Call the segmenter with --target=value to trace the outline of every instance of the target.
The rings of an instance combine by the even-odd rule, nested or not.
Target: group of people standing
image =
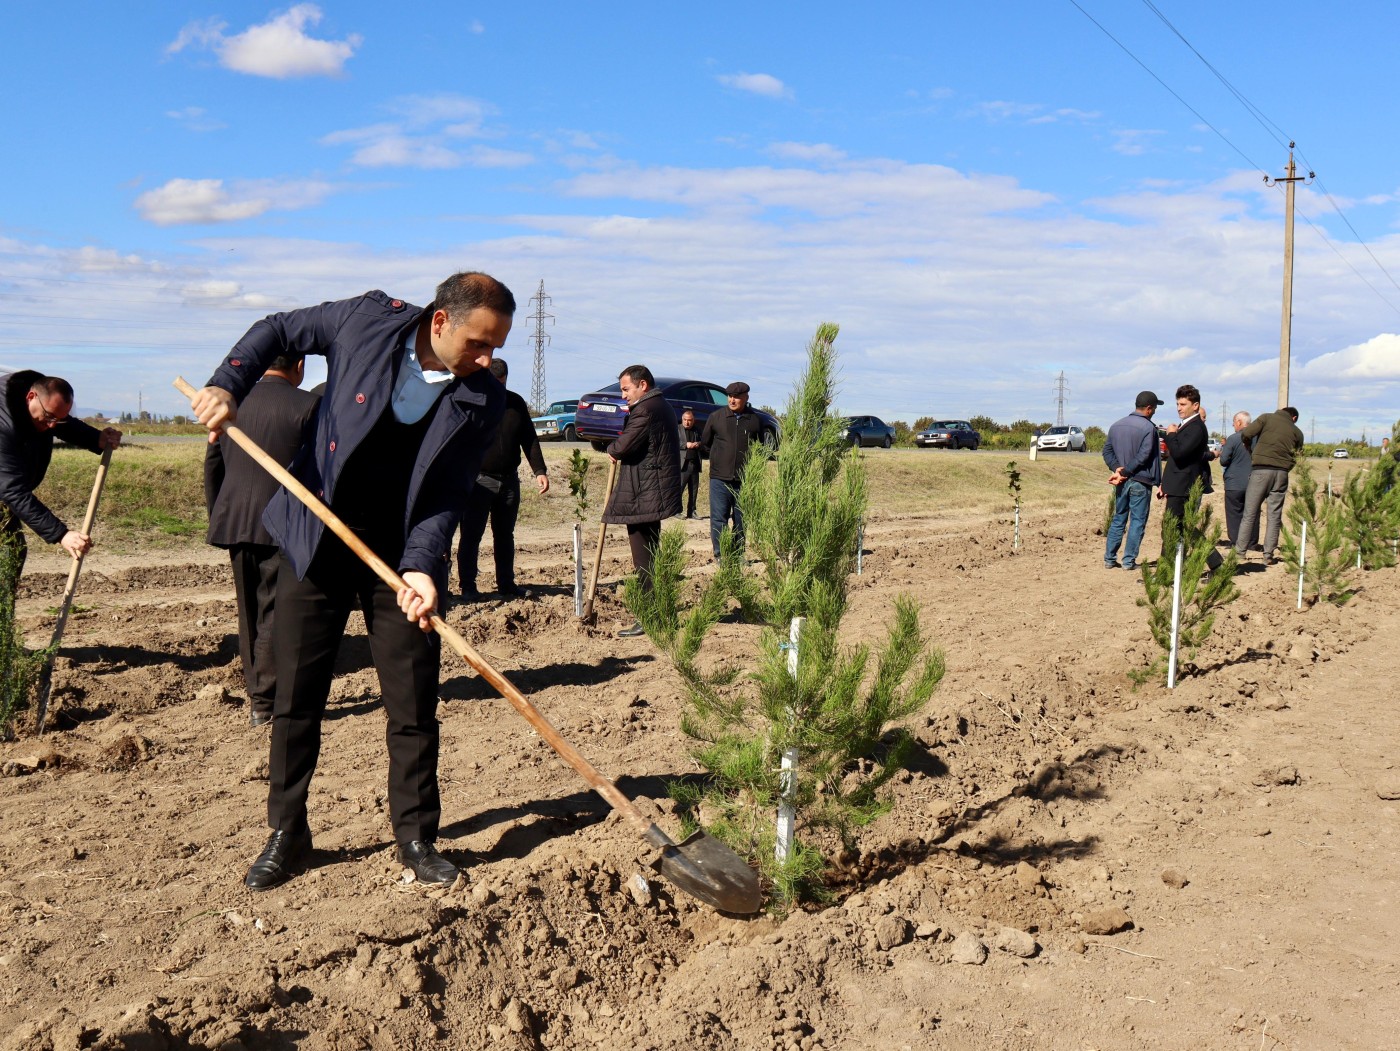
[[[1227,537],[1242,562],[1253,552],[1260,552],[1265,565],[1274,565],[1289,474],[1305,441],[1292,406],[1251,419],[1249,412],[1237,412],[1232,421],[1234,431],[1217,452],[1211,450],[1199,389],[1187,383],[1176,389],[1175,407],[1179,419],[1159,432],[1152,419],[1163,400],[1150,390],[1137,394],[1134,411],[1110,426],[1102,457],[1112,472],[1108,481],[1116,487],[1114,510],[1107,534],[1104,560],[1106,569],[1136,568],[1154,493],[1165,502],[1164,515],[1182,521],[1195,484],[1201,483],[1197,498],[1212,491],[1211,462],[1218,458],[1223,472]],[[1207,572],[1213,572],[1224,560],[1213,548],[1207,558]],[[1267,515],[1262,545],[1259,538],[1261,510]]]

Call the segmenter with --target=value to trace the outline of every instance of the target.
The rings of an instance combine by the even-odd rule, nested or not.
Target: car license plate
[[[610,404],[595,404],[593,408],[596,412],[605,413],[617,413],[617,407]]]

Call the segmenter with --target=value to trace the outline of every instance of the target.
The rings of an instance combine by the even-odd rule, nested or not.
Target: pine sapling
[[[1287,509],[1281,532],[1278,552],[1292,576],[1302,575],[1302,596],[1314,601],[1321,599],[1340,605],[1344,604],[1356,593],[1348,577],[1354,567],[1354,548],[1347,549],[1347,511],[1339,501],[1318,501],[1318,489],[1307,459],[1300,459],[1293,473],[1292,498]],[[1306,522],[1306,551],[1302,545],[1302,534]]]
[[[1382,457],[1370,470],[1351,474],[1342,490],[1341,500],[1345,510],[1345,531],[1357,554],[1357,566],[1367,569],[1385,568],[1397,564],[1391,540],[1400,532],[1400,489],[1395,488],[1398,463],[1393,457]]]
[[[1013,504],[1013,550],[1019,550],[1020,535],[1021,475],[1016,469],[1016,461],[1008,461],[1005,471],[1008,477],[1008,492]]]
[[[16,717],[29,706],[31,694],[50,653],[48,649],[30,653],[24,646],[23,635],[15,619],[15,598],[20,570],[20,559],[16,547],[7,540],[0,540],[0,740],[13,740]]]
[[[1193,485],[1182,516],[1163,515],[1163,551],[1155,564],[1141,568],[1144,594],[1136,603],[1148,610],[1149,628],[1160,652],[1146,669],[1129,673],[1136,683],[1141,684],[1166,673],[1171,647],[1172,608],[1176,553],[1180,543],[1184,545],[1177,641],[1179,655],[1188,662],[1212,632],[1217,611],[1240,596],[1234,580],[1238,559],[1232,550],[1216,569],[1207,576],[1208,558],[1221,536],[1221,526],[1212,520],[1211,509],[1200,501],[1202,484],[1199,480]]]
[[[885,637],[878,646],[847,646],[841,631],[860,523],[866,507],[866,484],[861,458],[850,454],[841,417],[833,413],[836,325],[822,325],[808,349],[808,365],[783,415],[783,440],[772,463],[755,451],[747,461],[739,495],[749,553],[762,563],[761,573],[746,572],[731,533],[722,534],[720,566],[707,584],[683,586],[685,532],[678,528],[665,530],[653,563],[653,589],[628,588],[627,603],[654,643],[669,656],[682,678],[689,700],[681,728],[697,742],[693,754],[710,774],[704,784],[684,783],[672,792],[686,814],[760,866],[782,907],[806,896],[821,897],[823,876],[835,852],[853,847],[858,830],[889,808],[889,780],[910,761],[915,741],[899,723],[924,706],[944,673],[943,660],[921,631],[917,605],[911,597],[898,597]],[[700,651],[708,632],[738,602],[755,648],[752,668],[701,666]],[[783,862],[775,858],[776,812],[781,799],[796,809],[796,833]],[[804,617],[795,676],[788,669],[790,623]],[[796,753],[795,778],[785,798],[780,758],[789,750]]]

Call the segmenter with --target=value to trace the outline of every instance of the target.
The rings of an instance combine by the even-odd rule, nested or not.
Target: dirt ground
[[[1150,642],[1134,576],[1103,570],[1097,496],[1091,508],[1041,521],[1028,512],[1018,554],[1005,517],[874,516],[848,620],[852,642],[878,634],[899,592],[914,593],[947,657],[948,676],[915,727],[922,748],[889,813],[869,830],[830,907],[774,919],[725,917],[676,893],[647,867],[647,849],[483,682],[446,652],[442,682],[444,851],[467,871],[453,890],[424,892],[395,860],[385,805],[383,721],[362,628],[353,627],[342,656],[311,801],[315,867],[277,890],[252,896],[240,880],[265,840],[266,731],[246,725],[230,579],[222,554],[194,544],[154,556],[91,555],[55,672],[53,731],[0,746],[0,1049],[306,1048],[908,1049],[1377,1048],[1400,1046],[1395,640],[1400,637],[1400,573],[1370,572],[1350,606],[1298,609],[1283,567],[1241,576],[1242,595],[1176,687],[1133,687],[1127,673],[1147,663]],[[666,780],[696,770],[679,729],[679,681],[647,641],[613,638],[626,614],[606,588],[597,629],[574,619],[568,530],[526,529],[519,535],[521,578],[535,598],[452,608],[449,619],[629,796],[674,830]],[[33,645],[47,643],[67,567],[49,551],[34,551],[21,589],[21,617]],[[721,661],[748,663],[755,629],[725,624],[712,644]],[[603,580],[621,577],[626,543],[614,541]],[[709,523],[691,522],[698,573]],[[1156,510],[1144,555],[1156,553]]]

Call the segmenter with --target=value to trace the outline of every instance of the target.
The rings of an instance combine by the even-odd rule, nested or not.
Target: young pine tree
[[[754,449],[747,463],[739,496],[749,553],[761,561],[761,572],[747,575],[731,533],[722,534],[720,567],[687,609],[682,607],[685,536],[679,527],[664,531],[654,562],[651,592],[628,585],[627,604],[654,642],[671,658],[687,689],[689,706],[681,728],[698,743],[693,754],[710,773],[703,787],[681,786],[675,796],[692,815],[703,815],[711,832],[756,861],[783,906],[805,896],[820,896],[822,879],[835,847],[853,847],[857,830],[888,809],[888,782],[910,759],[915,742],[898,723],[924,706],[944,673],[943,659],[921,631],[917,603],[900,596],[881,646],[844,646],[841,628],[867,490],[862,460],[844,441],[842,420],[833,414],[836,325],[821,325],[809,347],[807,368],[786,405],[782,443],[771,462]],[[703,671],[698,659],[705,637],[736,599],[752,630],[753,664],[749,673]],[[788,798],[797,811],[796,835],[783,864],[775,860],[775,814],[784,791],[780,757],[795,749],[796,773]],[[788,671],[790,623],[804,616],[795,677]]]
[[[1200,502],[1202,483],[1197,480],[1187,501],[1183,517],[1163,515],[1163,552],[1153,566],[1143,566],[1141,571],[1145,594],[1136,602],[1148,610],[1150,632],[1161,650],[1148,668],[1129,674],[1140,684],[1166,672],[1171,647],[1172,595],[1178,544],[1184,544],[1178,631],[1178,653],[1181,660],[1189,660],[1210,635],[1218,609],[1238,598],[1239,592],[1234,580],[1237,567],[1236,555],[1232,551],[1215,571],[1206,578],[1207,558],[1221,536],[1220,524],[1212,521],[1211,509]]]
[[[0,740],[13,740],[14,724],[19,713],[29,706],[30,696],[49,653],[46,649],[32,654],[25,649],[22,633],[15,621],[15,596],[20,568],[18,553],[10,543],[0,540]]]
[[[1285,514],[1286,521],[1281,530],[1279,553],[1290,573],[1303,576],[1303,594],[1313,600],[1322,599],[1342,606],[1356,593],[1348,577],[1354,566],[1355,547],[1348,549],[1347,538],[1348,512],[1340,501],[1318,499],[1318,488],[1307,460],[1300,458],[1294,471],[1291,492],[1292,499]],[[1303,548],[1303,526],[1306,522],[1306,549]]]
[[[1359,557],[1360,566],[1367,569],[1385,568],[1397,564],[1393,542],[1400,534],[1400,489],[1396,488],[1398,463],[1393,457],[1384,456],[1368,471],[1352,473],[1342,488],[1341,501],[1345,509],[1344,526],[1346,535]]]

